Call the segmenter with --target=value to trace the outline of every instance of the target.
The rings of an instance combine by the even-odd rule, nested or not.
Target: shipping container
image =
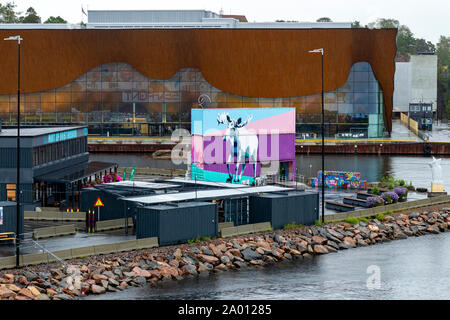
[[[17,229],[17,219],[16,202],[4,201],[0,203],[0,233],[12,232],[16,233]],[[22,204],[20,215],[21,215],[20,220],[20,232],[22,235],[24,231],[23,212],[23,206]]]
[[[281,229],[286,225],[291,223],[307,225],[312,225],[319,217],[319,194],[314,192],[296,191],[291,192],[277,193],[266,193],[256,196],[250,196],[250,202],[249,219],[251,224],[262,222],[270,222],[274,230]]]
[[[173,205],[169,204],[141,207],[137,209],[136,234],[137,239],[152,237],[158,237],[159,245],[167,245],[180,243],[184,243],[191,239],[198,237],[216,237],[218,234],[218,227],[217,206],[215,203],[203,202],[184,202]]]

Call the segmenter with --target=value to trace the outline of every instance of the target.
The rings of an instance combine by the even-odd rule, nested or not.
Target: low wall
[[[385,213],[389,211],[393,212],[407,210],[426,206],[442,204],[446,203],[450,203],[450,195],[439,196],[430,198],[412,201],[403,202],[399,202],[394,204],[387,205],[354,211],[325,215],[325,220],[329,222],[337,221],[341,221],[348,217],[368,217],[373,216],[379,213]]]
[[[52,237],[61,236],[72,234],[76,234],[76,226],[72,224],[73,225],[66,225],[50,227],[39,228],[34,230],[33,233],[33,239],[37,240],[39,239]]]
[[[226,228],[235,226],[234,225],[234,222],[221,222],[223,223],[218,223],[218,229],[219,233],[222,229]]]
[[[97,221],[96,224],[96,232],[98,231],[102,231],[118,229],[125,228],[125,220],[124,218],[122,219],[107,220],[101,221]],[[132,218],[128,218],[128,226],[131,227],[133,226],[133,222]]]
[[[86,212],[73,212],[49,211],[43,211],[39,212],[35,211],[24,211],[24,220],[34,220],[67,221],[85,221],[86,217]]]
[[[241,235],[252,233],[267,231],[271,229],[272,228],[270,222],[264,222],[260,223],[250,224],[232,227],[226,227],[221,229],[220,232],[220,236],[223,238],[231,237]]]
[[[62,260],[81,258],[87,257],[95,255],[105,254],[149,248],[158,247],[158,238],[154,237],[152,238],[148,238],[136,240],[132,240],[108,244],[103,244],[92,246],[53,251],[52,253]],[[35,265],[44,263],[57,262],[57,259],[47,253],[36,253],[32,254],[20,255],[20,266]],[[0,269],[15,268],[16,266],[16,257],[13,256],[0,258]]]

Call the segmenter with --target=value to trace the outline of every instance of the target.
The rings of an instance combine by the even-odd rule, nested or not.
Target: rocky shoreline
[[[362,219],[356,224],[341,222],[320,226],[312,226],[253,234],[227,239],[220,239],[198,244],[186,244],[105,255],[67,261],[65,266],[53,264],[48,267],[44,265],[0,271],[0,299],[9,300],[72,300],[87,295],[121,291],[130,286],[156,285],[160,281],[180,280],[189,277],[196,276],[200,273],[215,272],[271,264],[283,260],[310,259],[314,256],[362,246],[366,246],[393,240],[428,234],[436,234],[447,231],[450,225],[450,207],[437,210],[405,213],[389,215],[382,221],[371,219],[366,222]]]

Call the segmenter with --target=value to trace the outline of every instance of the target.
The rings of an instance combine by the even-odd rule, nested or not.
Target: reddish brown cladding
[[[343,85],[346,81],[352,64],[362,61],[369,61],[384,92],[386,128],[390,131],[396,46],[396,29],[188,29],[136,29],[132,30],[116,29],[109,30],[103,29],[45,30],[0,30],[1,37],[19,34],[23,37],[21,58],[22,68],[22,93],[45,91],[66,85],[91,69],[103,63],[122,62],[130,64],[147,77],[157,79],[168,79],[181,68],[198,68],[209,83],[220,90],[241,96],[260,97],[284,97],[316,94],[321,92],[321,55],[308,53],[310,49],[324,48],[324,91],[331,91]],[[17,92],[17,43],[5,40],[0,47],[0,69],[0,94],[11,94]]]

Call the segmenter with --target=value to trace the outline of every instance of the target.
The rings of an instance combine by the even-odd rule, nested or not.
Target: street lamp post
[[[308,51],[311,53],[321,53],[321,82],[322,86],[321,95],[322,107],[321,114],[322,112],[321,119],[321,124],[322,144],[322,148],[321,152],[322,160],[322,201],[321,203],[322,207],[322,224],[324,224],[325,198],[325,183],[324,162],[324,79],[323,74],[324,76],[323,67],[323,48],[319,48],[321,49],[316,49]]]
[[[16,267],[19,267],[20,263],[20,227],[21,223],[20,214],[20,48],[21,40],[23,40],[20,35],[16,36],[12,36],[3,39],[7,41],[11,40],[18,41],[18,75],[17,108],[17,168],[16,191],[16,221],[17,219],[16,228]]]

